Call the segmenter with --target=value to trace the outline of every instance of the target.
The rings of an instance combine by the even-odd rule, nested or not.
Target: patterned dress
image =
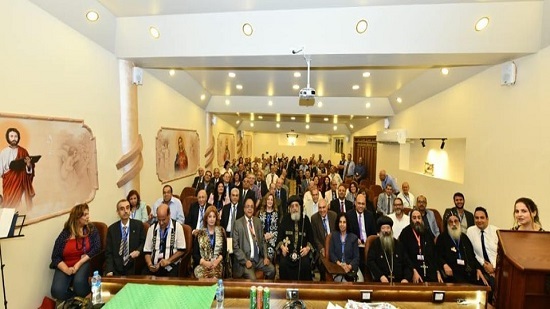
[[[262,230],[266,233],[272,233],[273,236],[270,240],[266,240],[268,252],[268,258],[272,261],[275,254],[275,250],[277,237],[278,233],[278,212],[275,211],[269,212],[264,211],[259,213],[259,218],[262,223]]]
[[[216,259],[220,255],[224,256],[225,239],[223,229],[221,226],[215,226],[214,233],[215,234],[209,235],[207,228],[201,228],[198,232],[196,240],[197,249],[194,249],[194,257],[199,265],[196,266],[194,272],[196,278],[223,278],[223,261],[219,263],[214,269],[208,269],[202,266],[198,263],[201,258],[208,261]]]

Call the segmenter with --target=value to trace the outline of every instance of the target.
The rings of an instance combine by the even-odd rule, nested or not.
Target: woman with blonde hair
[[[223,278],[223,264],[224,254],[226,251],[226,242],[224,230],[220,225],[219,217],[217,208],[214,206],[209,206],[204,213],[203,226],[198,232],[194,240],[193,251],[193,259],[195,262],[195,266],[194,273],[196,278]]]
[[[532,199],[523,197],[516,200],[514,208],[514,216],[515,222],[512,230],[539,231],[544,231],[540,222],[539,217],[538,208]]]
[[[272,263],[275,253],[276,242],[278,233],[279,213],[277,210],[275,197],[273,193],[268,193],[265,198],[263,204],[262,202],[258,216],[262,224],[262,229],[264,232],[264,238],[267,245],[267,255]]]
[[[90,264],[87,262],[100,251],[100,240],[98,231],[89,220],[89,206],[85,203],[74,206],[71,210],[69,217],[55,242],[51,258],[50,268],[55,269],[51,290],[52,296],[59,300],[66,300],[74,296],[85,297],[90,293],[90,286],[88,282],[88,278],[90,274]]]

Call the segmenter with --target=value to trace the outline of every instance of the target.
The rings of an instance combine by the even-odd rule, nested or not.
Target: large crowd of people
[[[379,173],[381,192],[374,198],[366,180],[368,167],[364,165],[361,158],[354,162],[351,155],[342,154],[342,160],[335,164],[313,155],[309,158],[277,156],[227,161],[222,169],[207,170],[201,167],[192,184],[197,200],[185,215],[180,201],[169,184],[163,187],[162,196],[152,205],[150,215],[138,192],[133,190],[115,205],[120,220],[108,227],[104,276],[146,274],[158,276],[178,276],[182,256],[190,244],[186,244],[183,225],[189,225],[192,235],[192,259],[193,275],[197,278],[255,278],[312,281],[318,269],[320,280],[355,281],[371,280],[381,282],[444,282],[480,284],[494,286],[497,249],[497,228],[489,223],[489,214],[484,207],[476,207],[473,213],[465,208],[465,196],[459,192],[453,195],[454,207],[445,210],[441,229],[425,195],[414,196],[407,181],[399,188],[395,179],[383,169]],[[88,295],[89,258],[100,250],[99,235],[89,220],[89,211],[86,203],[74,207],[53,248],[51,267],[56,270],[51,292],[56,299]],[[543,231],[537,206],[531,199],[522,197],[514,203],[514,230]],[[342,269],[338,273],[328,274],[325,263],[333,263]],[[145,263],[142,270],[136,269],[136,261],[141,255]],[[145,233],[143,221],[149,227]],[[367,254],[363,248],[370,244]]]

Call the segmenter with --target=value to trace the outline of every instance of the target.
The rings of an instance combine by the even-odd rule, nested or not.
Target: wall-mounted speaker
[[[138,67],[133,67],[133,78],[132,83],[136,85],[142,85],[143,83],[143,69]]]
[[[516,81],[517,69],[516,64],[512,61],[513,62],[508,62],[503,64],[502,66],[501,77],[501,85],[505,86],[509,86],[514,85]]]

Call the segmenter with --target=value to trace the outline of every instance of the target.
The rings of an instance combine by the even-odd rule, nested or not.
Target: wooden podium
[[[550,303],[550,233],[546,232],[537,232],[517,231],[499,230],[497,233],[499,239],[497,265],[495,296],[495,303],[497,308],[547,308]]]

